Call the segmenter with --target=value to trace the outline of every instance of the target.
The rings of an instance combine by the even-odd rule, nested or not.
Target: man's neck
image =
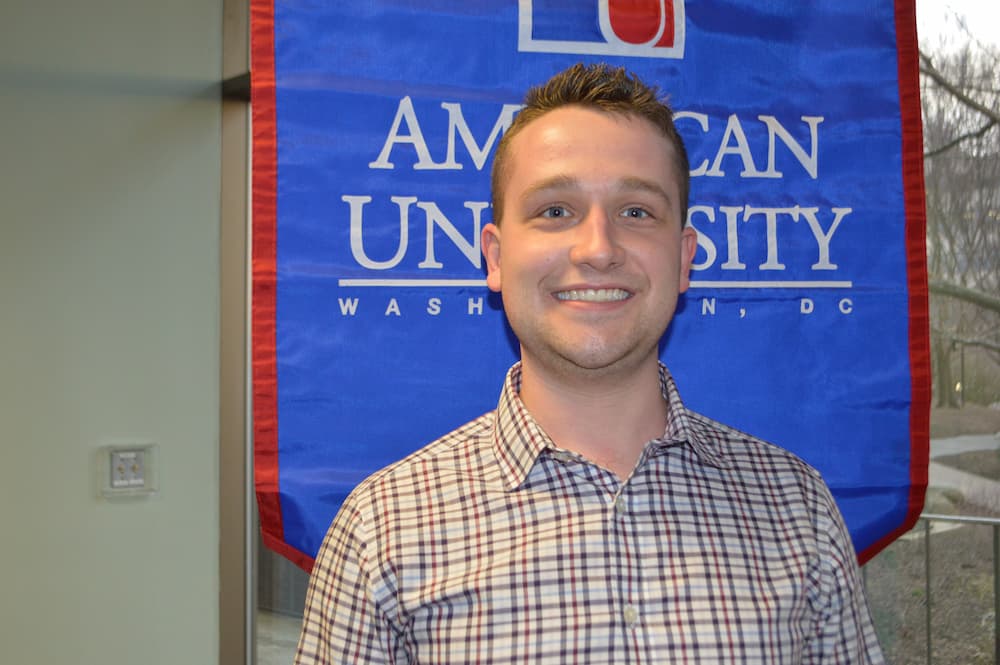
[[[661,391],[658,364],[655,357],[630,371],[615,373],[582,371],[575,375],[553,374],[525,358],[522,362],[521,399],[529,411],[557,446],[578,453],[615,473],[623,480],[630,474],[647,442],[663,435],[666,427],[666,410]]]

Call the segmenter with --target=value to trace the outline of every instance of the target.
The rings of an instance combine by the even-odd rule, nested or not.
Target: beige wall
[[[0,17],[0,662],[24,665],[170,663],[198,664],[217,662],[219,634],[219,274],[220,108],[216,87],[221,76],[222,0],[101,0],[83,3],[15,0],[6,2]],[[160,493],[150,499],[112,502],[96,498],[95,451],[109,441],[134,437],[159,444]]]

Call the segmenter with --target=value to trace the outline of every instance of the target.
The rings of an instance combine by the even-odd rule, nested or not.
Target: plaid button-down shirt
[[[309,590],[296,663],[424,663],[428,664],[571,663],[883,663],[861,584],[852,546],[834,501],[818,473],[792,454],[685,409],[665,367],[660,371],[669,424],[663,437],[649,442],[627,481],[573,453],[556,447],[527,412],[519,397],[520,371],[516,365],[509,374],[496,409],[370,477],[352,493],[335,519],[317,557]]]

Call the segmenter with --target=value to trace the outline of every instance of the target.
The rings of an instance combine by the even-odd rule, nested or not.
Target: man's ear
[[[695,254],[697,250],[697,233],[690,225],[682,229],[680,244],[680,264],[679,293],[683,293],[687,291],[690,285],[690,274],[692,267]]]
[[[489,223],[482,229],[481,238],[482,251],[487,265],[487,285],[493,292],[501,292],[500,249],[500,239],[501,233],[499,227],[492,223]]]

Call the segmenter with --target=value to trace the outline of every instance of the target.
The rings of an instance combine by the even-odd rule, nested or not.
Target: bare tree
[[[1000,57],[990,50],[970,43],[964,49],[931,55],[921,52],[922,96],[924,120],[928,263],[931,289],[931,329],[937,406],[958,406],[954,360],[957,350],[961,359],[968,346],[978,349],[976,359],[984,358],[1000,369],[1000,80]]]

